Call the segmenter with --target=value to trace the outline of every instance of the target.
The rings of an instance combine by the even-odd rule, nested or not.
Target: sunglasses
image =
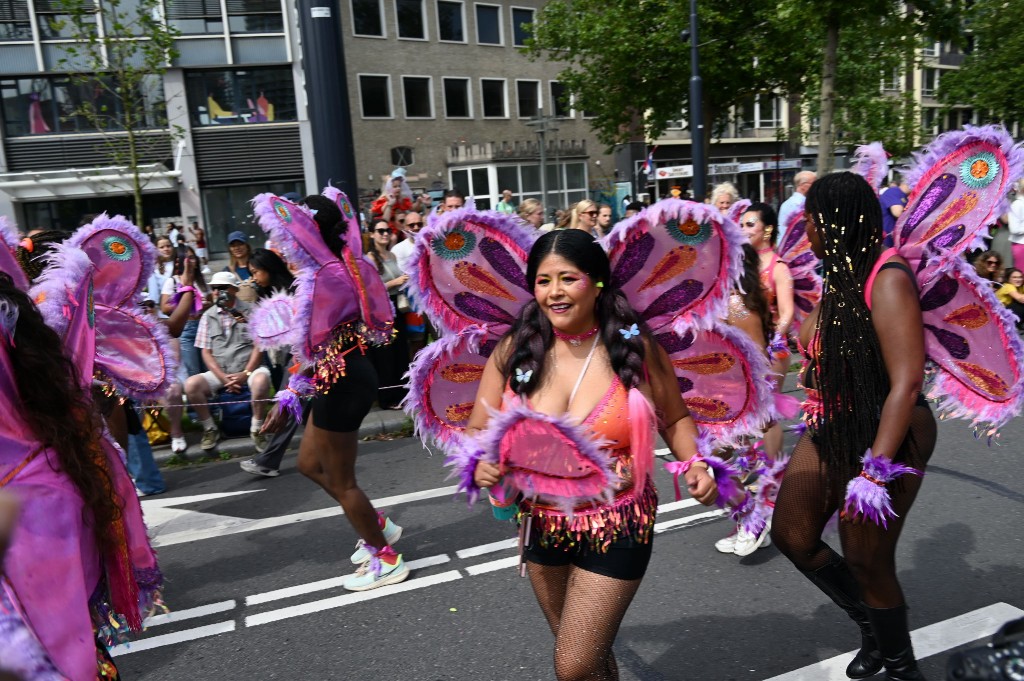
[[[422,227],[424,223],[422,221],[418,222],[410,222],[406,223],[406,226],[410,228],[417,228]]]
[[[580,214],[587,215],[593,217],[597,216],[599,211],[595,210],[590,210],[592,211],[584,211]]]
[[[387,235],[385,234],[390,234],[390,230],[388,229],[375,229],[374,232],[378,234]]]
[[[987,266],[988,265],[998,266],[999,265],[999,261],[995,260],[990,260],[986,261]]]
[[[226,291],[230,288],[227,286],[223,286],[217,285],[219,286],[211,286],[210,288],[214,291]]]

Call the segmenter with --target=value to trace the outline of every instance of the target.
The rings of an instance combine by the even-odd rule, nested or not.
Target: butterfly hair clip
[[[521,368],[516,368],[516,382],[523,384],[528,383],[532,378],[533,370],[531,369],[524,372]]]
[[[637,336],[641,333],[638,327],[638,324],[634,323],[629,328],[625,328],[619,329],[619,333],[623,336],[625,340],[628,340],[635,336]]]

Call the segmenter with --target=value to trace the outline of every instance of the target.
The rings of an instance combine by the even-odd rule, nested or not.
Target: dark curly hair
[[[748,243],[744,243],[742,247],[743,251],[743,270],[740,280],[744,305],[751,313],[758,315],[761,321],[762,329],[766,343],[771,343],[775,329],[769,304],[760,277],[760,259],[756,250]]]
[[[347,227],[343,220],[341,212],[336,203],[328,198],[317,193],[303,198],[299,203],[315,211],[314,219],[318,225],[321,236],[324,242],[334,255],[340,258],[343,249],[346,244],[345,237]]]
[[[53,244],[61,243],[72,235],[68,232],[57,230],[46,230],[25,238],[32,243],[30,249],[22,245],[18,246],[15,256],[18,263],[29,280],[34,282],[43,272],[46,268],[46,262],[43,256],[51,250]]]
[[[595,282],[602,282],[603,286],[597,298],[597,319],[602,341],[608,353],[612,368],[627,389],[638,386],[642,382],[645,353],[644,339],[650,339],[650,332],[629,304],[621,290],[612,286],[608,256],[592,235],[582,230],[559,230],[546,233],[536,241],[528,256],[526,276],[527,283],[535,281],[538,269],[545,257],[552,254],[562,257],[583,272]],[[512,389],[522,396],[532,394],[542,382],[547,354],[555,338],[551,324],[535,299],[524,305],[507,336],[511,350],[503,366],[498,366],[507,380],[516,370],[533,371],[530,382],[512,382]],[[626,340],[619,330],[636,323],[642,334]]]
[[[101,445],[102,427],[89,395],[78,382],[79,371],[66,353],[62,340],[45,322],[41,314],[27,295],[16,288],[8,275],[0,272],[0,295],[17,306],[19,315],[12,344],[7,350],[11,359],[16,387],[23,408],[21,414],[37,440],[56,453],[56,463],[50,463],[70,478],[84,501],[84,521],[91,527],[99,546],[107,547],[110,540],[108,531],[112,523],[120,518],[123,501],[116,495],[106,464],[106,457]]]
[[[859,457],[872,445],[880,420],[880,409],[890,388],[878,338],[864,296],[865,284],[881,252],[883,236],[881,207],[874,191],[860,175],[849,171],[826,175],[811,186],[806,199],[806,214],[820,236],[823,246],[823,290],[818,323],[819,347],[815,368],[825,413],[819,425],[820,453],[830,472],[850,478],[859,471]]]
[[[257,286],[257,292],[260,298],[270,297],[277,290],[289,290],[293,283],[295,278],[289,270],[284,260],[276,253],[267,249],[259,248],[254,250],[250,257],[250,265],[267,273],[270,279],[270,283],[268,287]]]

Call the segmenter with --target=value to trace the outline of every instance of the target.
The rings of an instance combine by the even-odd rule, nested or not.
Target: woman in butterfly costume
[[[895,545],[918,490],[936,439],[936,423],[922,393],[938,401],[939,411],[971,418],[977,426],[996,427],[1020,412],[1022,396],[1022,346],[1004,309],[961,257],[993,215],[999,215],[1006,186],[1024,171],[1024,155],[1002,128],[967,128],[938,137],[918,158],[906,177],[914,187],[895,229],[895,248],[883,250],[882,215],[873,186],[857,173],[838,173],[816,180],[806,200],[807,233],[814,250],[822,259],[824,275],[823,301],[800,326],[801,350],[808,362],[805,372],[807,428],[794,450],[776,501],[772,538],[783,553],[861,627],[863,645],[846,671],[851,678],[868,678],[885,667],[888,680],[924,679],[917,666],[908,633],[907,610],[895,570]],[[820,539],[825,523],[839,509],[843,558]],[[931,374],[931,386],[924,388],[926,362]]]
[[[124,463],[123,453],[99,420],[88,389],[95,377],[123,395],[152,400],[164,392],[176,367],[163,350],[169,343],[162,325],[136,303],[156,258],[151,241],[123,218],[101,215],[62,244],[52,244],[43,273],[32,286],[15,261],[16,240],[12,228],[0,222],[0,402],[0,487],[17,495],[23,509],[0,583],[0,667],[14,671],[27,679],[71,679],[75,681],[118,678],[105,646],[122,639],[129,630],[140,631],[145,615],[158,605],[162,578],[146,534],[140,505]]]
[[[298,469],[338,501],[360,538],[350,560],[361,569],[342,585],[347,589],[361,591],[402,581],[410,574],[407,565],[391,546],[401,536],[401,528],[376,511],[356,482],[355,473],[359,425],[371,407],[377,388],[377,376],[364,352],[368,344],[386,344],[392,337],[393,312],[386,290],[373,265],[362,256],[361,238],[355,213],[346,195],[330,186],[320,195],[306,196],[299,205],[269,193],[257,196],[252,200],[259,223],[295,270],[294,292],[279,292],[259,302],[250,319],[252,339],[263,350],[290,346],[298,364],[263,430],[271,432],[283,425],[282,411],[288,410],[296,420],[301,419],[300,397],[311,396],[310,415],[297,462]]]
[[[767,358],[741,333],[720,323],[731,284],[738,277],[739,229],[710,207],[669,198],[616,227],[602,243],[575,229],[537,235],[506,216],[469,207],[440,216],[418,236],[413,257],[415,293],[445,336],[421,352],[411,370],[407,408],[424,437],[438,441],[471,499],[486,487],[497,516],[519,519],[522,556],[542,610],[556,638],[555,666],[557,679],[619,678],[610,646],[648,565],[657,501],[653,480],[654,432],[659,429],[677,459],[668,467],[701,503],[732,503],[736,517],[760,528],[764,523],[751,499],[731,478],[737,472],[710,454],[713,440],[730,443],[756,430],[767,419],[769,391],[761,376],[767,373]]]

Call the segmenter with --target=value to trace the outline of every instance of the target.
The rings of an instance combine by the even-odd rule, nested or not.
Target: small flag
[[[653,155],[657,148],[657,144],[653,147],[652,147],[648,154],[643,167],[643,171],[645,175],[651,176],[654,171],[654,160]]]

